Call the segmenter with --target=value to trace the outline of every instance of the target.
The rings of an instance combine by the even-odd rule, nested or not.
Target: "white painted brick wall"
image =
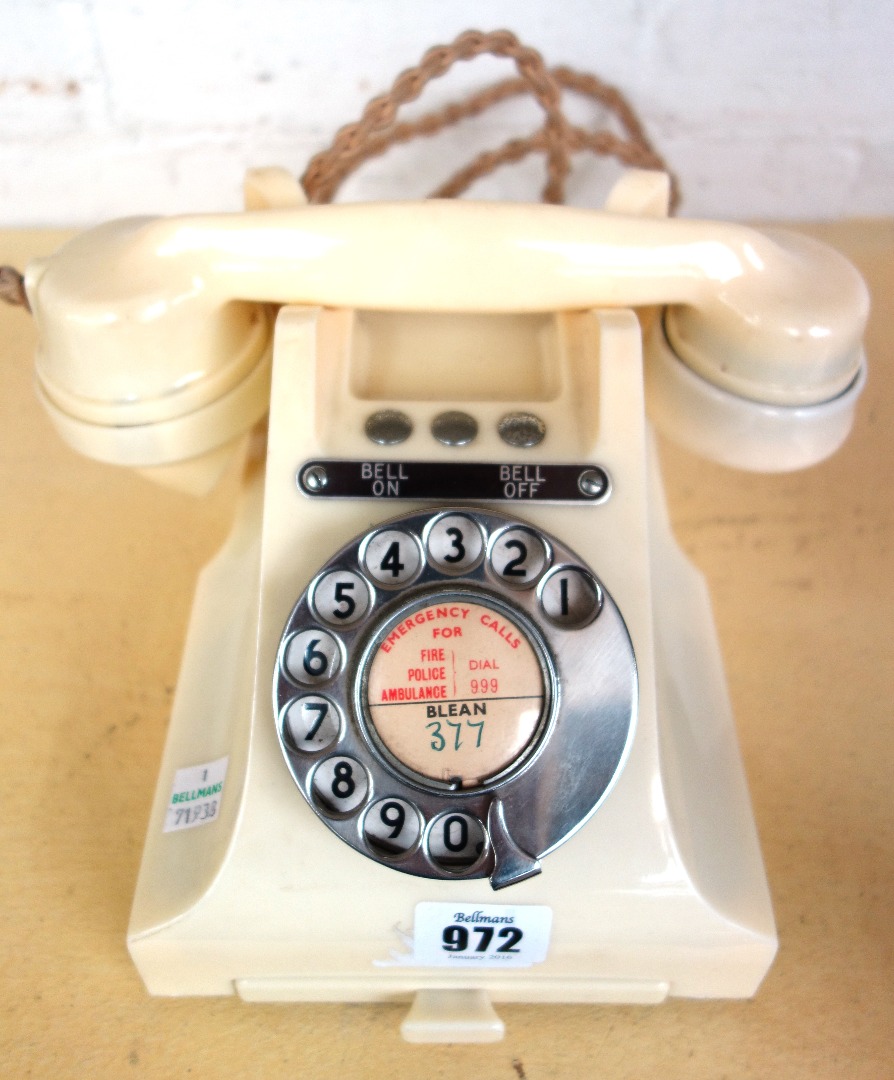
[[[433,43],[447,42],[464,29],[509,27],[553,62],[593,71],[627,92],[654,140],[681,178],[687,216],[822,218],[894,213],[894,0],[752,0],[733,5],[714,0],[483,0],[206,0],[0,0],[0,225],[84,224],[123,214],[237,208],[244,167],[280,163],[300,173],[310,156]],[[431,144],[416,143],[369,165],[343,189],[343,198],[421,196],[478,150],[534,128],[536,108],[517,101]],[[429,87],[415,113],[512,71],[508,62],[487,59],[466,66]],[[536,163],[501,173],[473,189],[476,196],[537,198],[543,169]],[[570,202],[597,205],[614,170],[583,159],[569,189]],[[586,107],[575,118],[598,118]]]

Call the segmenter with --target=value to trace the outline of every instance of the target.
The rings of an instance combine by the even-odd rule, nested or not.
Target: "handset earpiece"
[[[661,320],[650,328],[644,348],[646,396],[649,416],[664,435],[700,454],[727,466],[766,472],[788,471],[811,466],[838,450],[852,427],[855,405],[867,379],[862,334],[868,314],[869,294],[859,274],[841,254],[809,237],[776,229],[762,236],[762,246],[748,245],[741,250],[757,273],[719,284],[714,302],[729,309],[732,317],[724,321],[705,320],[697,308],[683,306],[667,307]]]
[[[763,472],[786,472],[808,467],[827,458],[842,446],[852,427],[856,403],[866,383],[866,366],[860,352],[856,374],[849,385],[841,392],[825,400],[804,404],[780,404],[770,401],[761,401],[733,392],[708,380],[685,363],[669,344],[666,320],[657,320],[650,326],[644,344],[644,373],[646,404],[649,418],[663,435],[695,453],[732,468]]]

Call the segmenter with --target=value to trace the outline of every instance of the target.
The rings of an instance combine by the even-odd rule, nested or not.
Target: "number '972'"
[[[445,927],[442,933],[442,948],[447,952],[482,954],[492,951],[498,954],[515,954],[520,952],[518,946],[523,937],[523,933],[519,928],[512,926],[505,926],[497,931],[492,925],[476,925],[470,927],[455,925]],[[495,948],[491,950],[495,935],[498,943]]]

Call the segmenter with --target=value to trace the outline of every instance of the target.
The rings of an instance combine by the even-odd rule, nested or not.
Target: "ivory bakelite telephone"
[[[549,206],[440,201],[311,207],[281,171],[250,173],[246,213],[117,221],[85,233],[29,268],[25,284],[38,327],[37,390],[61,434],[79,451],[197,491],[210,486],[233,453],[246,453],[244,495],[231,538],[200,578],[129,929],[129,951],[152,994],[239,994],[247,1000],[411,1000],[403,1034],[412,1039],[491,1039],[502,1030],[489,1001],[657,1002],[669,995],[746,997],[756,990],[777,949],[774,924],[705,586],[670,538],[650,426],[725,465],[768,471],[803,468],[831,454],[845,439],[866,374],[861,345],[868,295],[856,271],[839,254],[804,236],[665,217],[669,185],[664,174],[628,171],[599,212]]]

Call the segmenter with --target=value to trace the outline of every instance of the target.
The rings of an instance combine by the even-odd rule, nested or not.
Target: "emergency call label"
[[[432,601],[396,619],[379,642],[370,665],[366,689],[368,713],[378,735],[392,754],[415,772],[445,782],[458,782],[462,787],[474,786],[511,765],[535,737],[547,703],[544,675],[535,649],[521,626],[502,609],[462,597],[446,597]]]

